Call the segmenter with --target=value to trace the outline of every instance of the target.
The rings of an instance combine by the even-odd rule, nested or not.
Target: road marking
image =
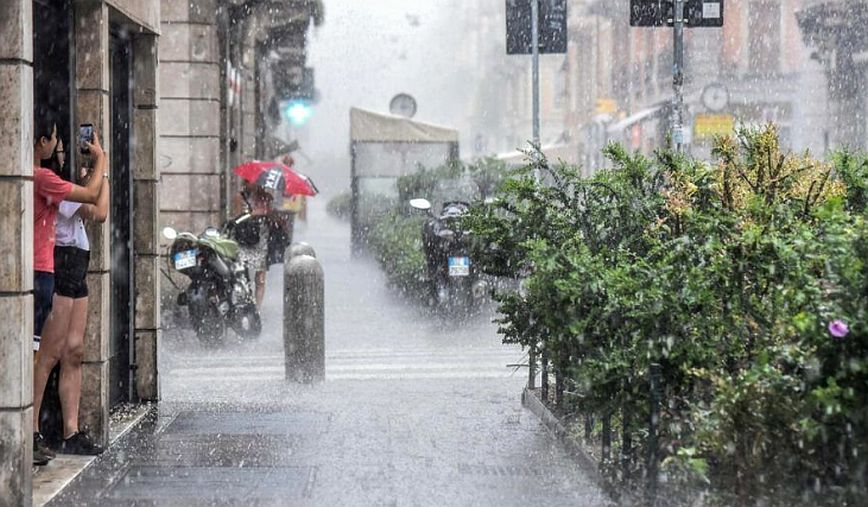
[[[521,362],[522,354],[519,349],[506,347],[501,349],[479,349],[467,351],[453,350],[443,350],[429,351],[417,349],[342,349],[326,356],[326,380],[425,379],[468,378],[500,378],[509,377],[516,374],[516,370],[506,365]],[[285,372],[282,354],[260,355],[253,356],[227,357],[174,357],[167,365],[165,376],[169,381],[185,383],[229,380],[250,382],[283,379]]]

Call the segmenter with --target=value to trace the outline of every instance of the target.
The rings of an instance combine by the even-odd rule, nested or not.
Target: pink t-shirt
[[[56,218],[60,203],[66,198],[73,188],[71,183],[64,180],[49,169],[34,166],[34,271],[54,273],[54,251],[56,231]]]

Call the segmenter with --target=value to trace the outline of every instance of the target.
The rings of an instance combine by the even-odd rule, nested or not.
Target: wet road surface
[[[326,272],[326,383],[316,386],[287,385],[283,379],[282,310],[282,266],[276,266],[269,274],[263,337],[251,342],[233,341],[220,350],[204,350],[187,331],[166,330],[161,351],[162,402],[153,416],[106,453],[50,505],[606,505],[605,498],[519,400],[527,372],[506,366],[527,360],[518,348],[503,346],[488,313],[461,323],[431,315],[395,290],[388,289],[377,265],[370,261],[353,261],[349,254],[349,226],[324,214],[325,198],[312,203],[310,227],[299,227],[295,237],[313,244]]]

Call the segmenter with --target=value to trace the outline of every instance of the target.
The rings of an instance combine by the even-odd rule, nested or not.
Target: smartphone
[[[79,140],[80,150],[82,154],[88,154],[89,150],[86,145],[86,143],[93,143],[93,125],[89,123],[80,125],[80,135]]]

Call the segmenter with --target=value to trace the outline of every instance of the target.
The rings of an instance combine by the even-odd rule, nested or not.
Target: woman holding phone
[[[36,311],[49,314],[40,325],[41,335],[34,373],[34,464],[45,464],[52,453],[39,432],[39,414],[46,384],[51,371],[57,364],[61,364],[59,393],[63,412],[64,436],[60,451],[65,453],[93,455],[101,453],[103,449],[78,429],[78,415],[81,390],[81,365],[83,357],[87,310],[87,292],[86,277],[89,259],[89,244],[83,222],[86,218],[103,222],[107,217],[109,196],[108,192],[107,159],[97,135],[93,134],[92,141],[83,143],[92,157],[94,168],[90,171],[84,171],[80,186],[67,182],[48,169],[39,169],[40,174],[35,186],[35,195],[51,208],[51,217],[36,215],[37,225],[41,223],[44,227],[35,233],[37,276],[42,272],[50,274],[51,301],[35,303]],[[38,156],[53,155],[59,165],[58,155],[64,152],[62,143],[56,141],[56,129],[52,128],[53,149],[49,151],[49,145],[42,145],[44,136],[37,142]]]

